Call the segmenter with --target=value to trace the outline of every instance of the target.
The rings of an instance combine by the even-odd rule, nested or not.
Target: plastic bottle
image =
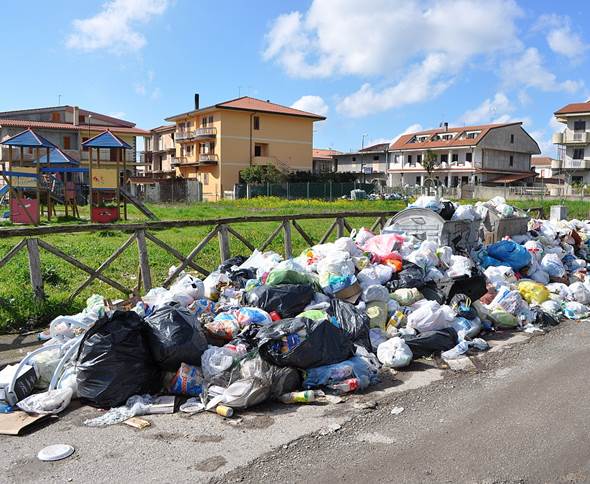
[[[296,403],[310,403],[316,401],[316,396],[314,390],[308,390],[306,391],[292,392],[281,395],[278,399],[283,403],[287,404]]]
[[[357,390],[360,386],[360,382],[358,378],[350,378],[341,382],[330,385],[329,384],[329,388],[339,394],[349,393]]]
[[[223,405],[218,405],[216,408],[216,413],[221,416],[226,417],[232,417],[234,412],[233,408]]]

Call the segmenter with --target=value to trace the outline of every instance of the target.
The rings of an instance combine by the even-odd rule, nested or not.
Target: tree
[[[243,183],[252,184],[281,183],[284,179],[285,175],[273,165],[252,165],[240,172],[240,178]]]
[[[427,178],[426,183],[430,186],[436,184],[432,176],[435,170],[439,167],[441,163],[436,154],[432,150],[428,149],[424,154],[423,159],[421,163],[422,167],[426,170],[427,174]]]

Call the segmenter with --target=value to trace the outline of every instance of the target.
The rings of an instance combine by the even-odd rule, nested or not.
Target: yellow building
[[[312,171],[313,123],[326,117],[250,97],[243,97],[199,109],[199,97],[195,94],[195,110],[166,118],[176,124],[176,156],[174,163],[179,176],[198,179],[202,182],[204,198],[211,201],[222,198],[224,191],[231,191],[239,179],[240,172],[251,165],[273,165],[284,171]]]

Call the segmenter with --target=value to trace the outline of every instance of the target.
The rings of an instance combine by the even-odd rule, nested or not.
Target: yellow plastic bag
[[[530,281],[524,281],[519,283],[518,288],[520,294],[529,304],[534,303],[539,305],[548,300],[550,296],[549,292],[545,286],[539,283]]]

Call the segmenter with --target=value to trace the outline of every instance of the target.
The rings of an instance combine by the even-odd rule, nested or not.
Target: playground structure
[[[79,174],[88,170],[78,167],[78,162],[64,153],[50,141],[35,133],[30,128],[1,142],[0,144],[8,147],[8,168],[4,167],[0,173],[5,184],[0,191],[0,198],[9,194],[10,222],[38,225],[45,207],[48,219],[57,214],[56,205],[60,204],[64,206],[66,217],[71,212],[72,216],[79,216],[76,197]],[[34,156],[28,159],[25,155],[25,149]],[[15,148],[19,156],[15,158]]]
[[[89,153],[89,177],[90,181],[89,194],[89,202],[92,222],[101,223],[108,223],[118,221],[121,216],[121,205],[123,209],[123,218],[127,221],[127,202],[131,203],[150,219],[156,219],[155,215],[142,203],[130,194],[127,189],[128,185],[127,161],[124,151],[132,147],[109,130],[105,131],[82,143],[83,148],[87,148]],[[108,150],[110,160],[101,160],[101,150]],[[97,157],[92,157],[94,152]]]

